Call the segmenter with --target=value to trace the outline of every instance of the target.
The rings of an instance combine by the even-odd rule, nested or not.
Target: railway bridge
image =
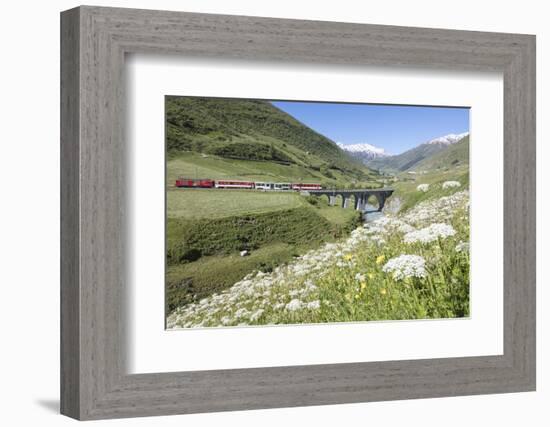
[[[372,189],[332,190],[328,189],[324,190],[309,190],[308,193],[315,196],[327,196],[331,206],[335,205],[337,196],[342,196],[342,208],[346,208],[350,206],[352,195],[354,198],[354,208],[357,210],[364,210],[370,196],[375,196],[378,202],[378,207],[377,211],[381,211],[383,208],[387,199],[391,196],[394,190],[390,188],[383,188],[379,189]]]

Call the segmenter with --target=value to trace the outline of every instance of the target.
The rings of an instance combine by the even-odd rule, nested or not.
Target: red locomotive
[[[175,185],[176,187],[185,188],[211,188],[215,186],[214,180],[210,179],[203,179],[181,178],[177,178]]]

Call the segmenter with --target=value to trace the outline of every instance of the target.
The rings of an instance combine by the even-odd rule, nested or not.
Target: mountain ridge
[[[345,144],[337,142],[336,144],[344,151],[353,157],[359,160],[364,164],[365,164],[369,161],[377,158],[389,156],[383,148],[377,147],[367,143]]]
[[[427,144],[436,144],[449,145],[457,143],[465,137],[469,135],[469,132],[465,132],[463,133],[457,134],[453,134],[453,133],[435,138],[425,143]]]
[[[458,134],[450,134],[435,138],[410,149],[400,154],[381,158],[376,158],[366,162],[368,167],[384,172],[402,172],[410,170],[417,169],[417,166],[426,160],[467,138],[469,142],[469,132]]]

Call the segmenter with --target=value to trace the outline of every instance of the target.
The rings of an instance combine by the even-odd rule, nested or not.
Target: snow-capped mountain
[[[348,145],[340,143],[337,143],[338,146],[352,156],[359,159],[364,162],[366,162],[378,158],[385,157],[389,155],[383,148],[376,147],[367,143],[349,144]]]
[[[425,143],[427,144],[448,145],[453,144],[463,139],[464,137],[469,135],[469,131],[464,133],[458,134],[450,134],[443,136],[435,138]]]
[[[458,134],[450,134],[433,139],[397,155],[374,159],[367,162],[367,166],[375,169],[389,171],[402,171],[411,170],[415,168],[425,160],[441,152],[449,150],[452,148],[457,147],[467,151],[469,146],[469,142],[460,147],[457,143],[464,140],[469,134],[469,132]],[[468,159],[467,154],[461,157]]]

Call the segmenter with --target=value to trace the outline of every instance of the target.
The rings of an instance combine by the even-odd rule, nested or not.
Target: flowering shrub
[[[293,299],[286,305],[286,309],[289,311],[294,311],[302,309],[304,307],[304,303],[301,300],[297,299]]]
[[[411,231],[404,235],[404,241],[407,243],[414,243],[419,242],[424,243],[428,243],[449,237],[453,236],[457,233],[452,226],[444,223],[436,223],[428,226],[420,230]]]
[[[412,277],[423,278],[426,276],[425,261],[423,257],[416,255],[401,255],[391,259],[383,266],[382,271],[388,273],[392,273],[394,279],[399,280]]]
[[[469,315],[469,225],[468,221],[469,195],[467,191],[459,191],[451,195],[421,202],[402,215],[381,217],[354,230],[347,239],[337,243],[328,243],[297,258],[289,264],[276,267],[271,273],[253,272],[225,291],[175,309],[167,318],[168,328],[180,328],[360,321],[372,320],[463,317]]]
[[[456,181],[446,181],[442,184],[442,188],[444,189],[457,188],[461,186],[460,182]]]
[[[429,189],[430,185],[428,184],[419,184],[417,187],[417,191],[420,191],[426,193]]]

